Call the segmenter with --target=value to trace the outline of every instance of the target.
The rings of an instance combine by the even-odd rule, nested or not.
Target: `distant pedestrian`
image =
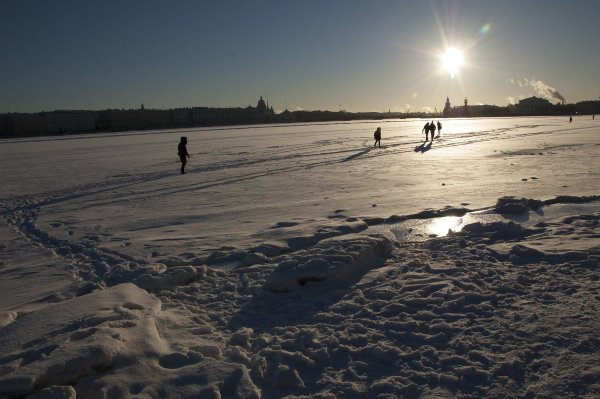
[[[569,121],[569,123],[571,123],[573,118],[571,117],[573,116],[570,116]]]
[[[430,125],[429,122],[427,122],[422,130],[422,132],[424,131],[426,135],[426,137],[425,141],[428,141],[429,133],[430,129]]]
[[[437,124],[438,130],[438,138],[441,135],[442,125],[438,120]]]
[[[187,158],[191,158],[188,152],[186,147],[187,141],[187,137],[182,136],[184,137],[181,137],[180,142],[178,145],[178,154],[180,158],[181,164],[181,174],[185,174],[185,166],[187,162]]]
[[[595,118],[595,113],[593,116],[593,121]]]
[[[435,136],[436,126],[432,120],[430,124],[431,138],[431,140],[432,142]]]
[[[380,148],[381,146],[381,142],[380,144],[381,138],[381,128],[379,127],[375,130],[374,135],[375,142],[374,144],[374,148],[378,145]]]

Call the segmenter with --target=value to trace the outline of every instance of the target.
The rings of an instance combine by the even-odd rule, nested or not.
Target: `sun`
[[[449,72],[451,78],[454,78],[459,68],[463,63],[464,58],[463,57],[463,52],[453,47],[449,47],[442,56],[442,67]]]

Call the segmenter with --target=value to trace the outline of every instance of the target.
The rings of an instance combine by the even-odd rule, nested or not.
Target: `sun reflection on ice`
[[[462,229],[463,221],[462,217],[448,216],[433,219],[429,226],[428,231],[429,234],[434,234],[438,236],[446,236],[450,230],[455,231],[459,231]]]

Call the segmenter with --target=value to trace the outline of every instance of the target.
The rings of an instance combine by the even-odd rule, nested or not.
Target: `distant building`
[[[255,109],[255,110],[258,114],[269,115],[275,115],[274,111],[272,107],[269,108],[268,102],[267,104],[261,95],[259,100]],[[253,108],[249,106],[248,108],[252,109]]]
[[[552,114],[553,106],[548,100],[534,96],[519,101],[519,103],[515,105],[518,114],[523,115],[548,115]]]
[[[463,117],[469,116],[468,100],[465,97],[464,101],[464,106],[452,107],[449,98],[447,97],[444,109],[443,110],[442,115],[444,118]]]
[[[432,117],[430,113],[390,113],[364,112],[298,111],[290,112],[287,108],[278,116],[261,95],[256,106],[221,108],[199,107],[170,109],[166,110],[146,108],[143,104],[137,109],[111,109],[99,111],[87,111],[83,110],[43,112],[31,114],[25,113],[10,113],[0,114],[0,138],[38,136],[53,134],[62,134],[153,129],[180,128],[202,126],[217,126],[270,123],[344,121],[364,119],[376,119],[418,117]],[[558,103],[553,105],[547,100],[541,98],[533,97],[521,100],[518,104],[501,107],[493,105],[469,105],[466,97],[463,105],[452,107],[448,96],[442,114],[444,118],[463,117],[482,117],[544,115],[600,114],[600,100],[584,101],[573,104]]]
[[[262,97],[261,95],[257,105],[256,110],[260,112],[264,112],[267,110],[267,106],[265,102]]]
[[[0,114],[0,137],[38,136],[52,134],[78,133],[100,131],[119,131],[205,126],[245,124],[266,123],[272,121],[275,114],[274,110],[260,96],[256,107],[249,106],[245,108],[211,108],[205,107],[183,108],[164,110],[148,109],[142,104],[139,109],[91,111],[57,111],[32,114],[18,113]]]
[[[450,117],[451,111],[451,105],[448,97],[447,97],[443,111],[443,117],[446,118]]]

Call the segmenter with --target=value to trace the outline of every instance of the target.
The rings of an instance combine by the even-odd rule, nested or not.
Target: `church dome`
[[[261,111],[265,111],[267,108],[266,104],[262,97],[262,95],[259,100],[257,105],[257,109]]]

